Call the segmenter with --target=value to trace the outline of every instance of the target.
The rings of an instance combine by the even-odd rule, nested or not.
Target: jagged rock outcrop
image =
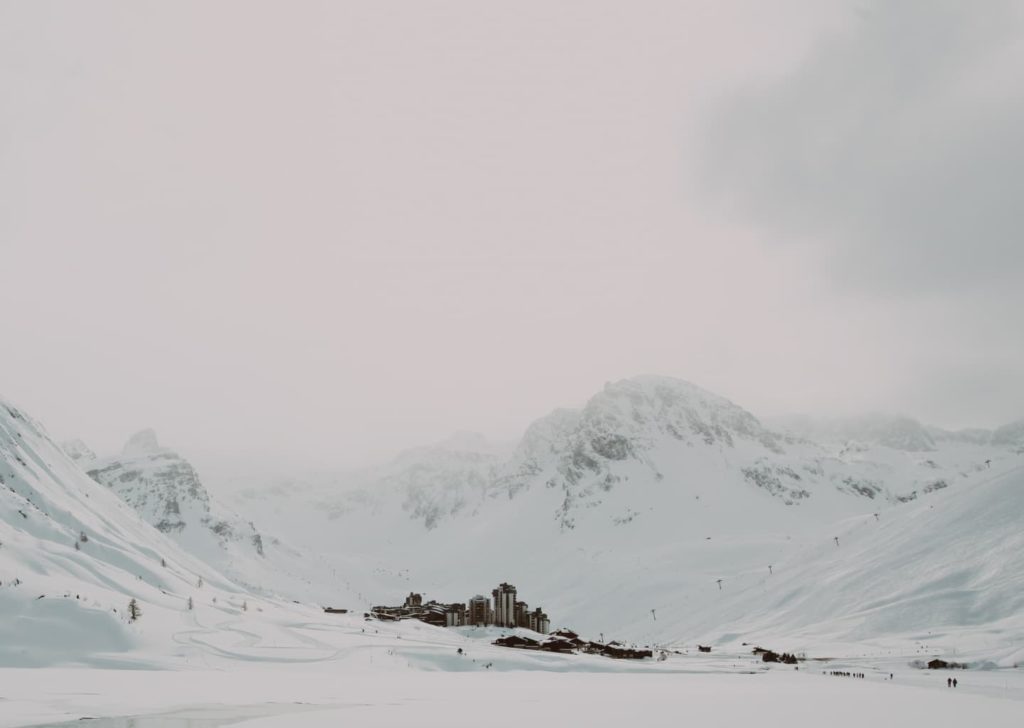
[[[580,410],[559,410],[531,426],[511,461],[503,469],[496,483],[512,497],[541,479],[546,487],[561,490],[564,496],[556,514],[563,529],[575,528],[575,511],[600,504],[602,495],[636,474],[639,465],[643,479],[658,481],[664,476],[650,455],[669,449],[695,449],[721,453],[741,447],[759,454],[783,455],[783,438],[764,427],[753,415],[728,400],[682,380],[655,376],[642,376],[608,384]],[[803,490],[779,488],[769,491],[790,502],[801,497]],[[636,514],[615,516],[616,523],[631,522]]]
[[[161,452],[162,449],[159,444],[155,431],[152,429],[144,429],[134,434],[127,442],[122,450],[122,455],[126,457],[133,457],[151,455]]]
[[[160,446],[155,431],[148,429],[132,435],[119,456],[95,460],[87,467],[89,476],[112,490],[157,529],[169,535],[193,552],[204,554],[216,548],[224,549],[241,548],[262,556],[264,547],[262,536],[252,524],[212,502],[195,469],[186,459],[172,450]]]

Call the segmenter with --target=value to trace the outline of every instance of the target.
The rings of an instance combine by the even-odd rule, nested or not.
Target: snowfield
[[[756,674],[738,674],[695,667],[688,671],[614,674],[525,672],[456,674],[395,668],[373,673],[281,667],[264,670],[241,664],[229,671],[191,671],[173,672],[52,669],[42,681],[37,671],[0,669],[4,700],[0,705],[0,726],[82,724],[81,718],[96,716],[155,716],[153,722],[88,721],[92,726],[206,726],[219,725],[270,726],[465,726],[574,725],[727,726],[750,725],[856,728],[866,725],[965,726],[1018,727],[1024,710],[1019,675],[992,680],[976,690],[969,687],[973,678],[961,675],[965,686],[948,690],[943,675],[929,675],[934,690],[903,682],[904,672],[891,682],[875,675],[862,680],[778,669]]]

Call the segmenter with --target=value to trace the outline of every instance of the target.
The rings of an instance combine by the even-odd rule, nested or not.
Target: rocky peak
[[[162,449],[159,444],[155,431],[152,429],[144,429],[134,434],[126,443],[122,451],[122,455],[129,457],[134,457],[159,453]]]
[[[768,430],[750,413],[727,399],[683,380],[659,376],[640,376],[609,384],[589,401],[580,416],[580,429],[590,432],[590,444],[596,453],[610,460],[621,460],[637,448],[643,449],[664,436],[687,442],[733,447],[738,439],[755,441],[775,452],[781,451],[777,436]]]
[[[132,436],[120,455],[96,460],[89,464],[88,475],[101,484],[107,486],[156,528],[174,538],[189,551],[208,554],[232,548],[235,543],[250,545],[258,555],[263,555],[262,538],[251,523],[246,522],[213,500],[190,462],[173,450],[160,446],[154,430],[146,429]]]
[[[649,461],[649,454],[657,449],[683,447],[732,449],[742,442],[752,444],[754,453],[782,453],[780,438],[766,428],[750,413],[726,399],[685,381],[667,377],[641,376],[608,384],[587,402],[582,410],[558,410],[530,426],[511,461],[502,470],[496,484],[511,497],[536,482],[564,490],[566,495],[561,517],[564,526],[571,524],[570,511],[583,501],[596,502],[624,478],[630,461],[650,470],[650,478],[655,481],[661,476]]]

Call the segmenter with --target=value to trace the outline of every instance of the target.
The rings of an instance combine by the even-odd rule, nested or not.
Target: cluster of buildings
[[[401,607],[376,606],[371,609],[370,616],[384,620],[417,619],[436,626],[453,627],[466,625],[475,626],[521,627],[545,634],[550,631],[550,622],[547,614],[539,607],[530,612],[526,603],[518,600],[516,587],[507,583],[502,583],[492,591],[492,599],[482,595],[475,595],[465,603],[445,603],[434,601],[423,602],[421,594],[410,593]]]
[[[627,646],[617,641],[613,641],[605,644],[581,639],[577,633],[563,628],[552,633],[543,640],[537,640],[516,634],[501,637],[494,641],[494,645],[518,649],[535,650],[560,653],[577,653],[594,654],[617,659],[642,659],[654,657],[651,648],[639,649]],[[667,659],[667,654],[662,650],[659,654],[659,660]]]

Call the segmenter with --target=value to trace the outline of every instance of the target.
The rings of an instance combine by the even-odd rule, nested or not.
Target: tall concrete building
[[[514,611],[514,623],[516,627],[520,627],[529,628],[529,615],[527,603],[520,601],[516,601]]]
[[[506,627],[512,627],[516,626],[515,612],[516,596],[517,594],[515,586],[507,583],[501,583],[492,593],[494,600],[494,622],[497,626]]]
[[[466,605],[459,603],[454,603],[443,605],[445,613],[447,627],[452,627],[461,626],[467,623],[467,612]]]
[[[491,617],[490,600],[481,595],[476,595],[470,599],[467,605],[466,623],[475,626],[485,626],[491,623]]]
[[[527,614],[527,624],[529,629],[539,633],[546,634],[550,632],[550,622],[548,617],[539,606],[537,609]]]

